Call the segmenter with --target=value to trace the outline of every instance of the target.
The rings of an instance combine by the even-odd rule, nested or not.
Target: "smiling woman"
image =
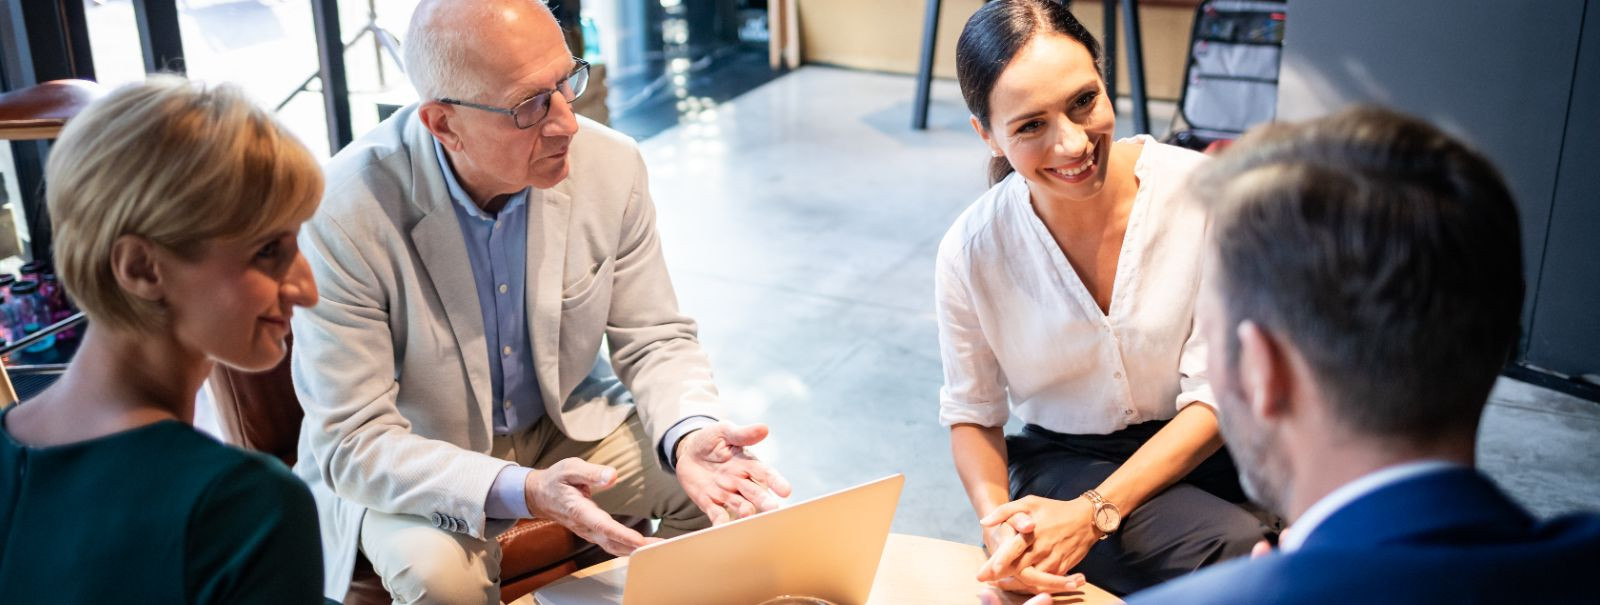
[[[1245,499],[1220,439],[1206,375],[1204,340],[1194,332],[1193,309],[1199,282],[1206,213],[1184,196],[1187,176],[1205,157],[1143,137],[1113,142],[1114,112],[1099,70],[1100,46],[1060,3],[1052,0],[998,0],[981,7],[964,28],[957,46],[957,75],[976,130],[989,149],[991,189],[956,220],[938,250],[935,290],[945,382],[940,395],[940,421],[950,427],[954,459],[993,556],[976,574],[1006,590],[1055,593],[1085,581],[1124,594],[1248,551],[1265,529],[1236,503]],[[1028,423],[1020,434],[1005,437],[1001,429],[1013,412]]]
[[[33,399],[0,413],[0,553],[0,583],[7,602],[320,603],[321,567],[315,514],[308,490],[275,460],[222,445],[192,429],[194,396],[214,362],[259,371],[282,359],[288,318],[294,307],[315,304],[317,291],[295,241],[300,226],[318,207],[322,175],[308,151],[234,86],[208,87],[168,76],[122,88],[87,108],[65,128],[49,160],[47,199],[62,282],[92,321],[82,346],[60,381]],[[116,561],[86,574],[79,562]]]

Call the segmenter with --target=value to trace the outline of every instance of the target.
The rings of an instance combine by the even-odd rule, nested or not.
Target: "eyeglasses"
[[[589,80],[589,63],[581,59],[574,58],[576,65],[573,70],[555,89],[536,93],[509,109],[480,104],[449,98],[437,99],[442,103],[509,115],[518,129],[527,129],[542,121],[548,114],[551,103],[551,95],[559,92],[568,103],[572,103],[584,93]]]

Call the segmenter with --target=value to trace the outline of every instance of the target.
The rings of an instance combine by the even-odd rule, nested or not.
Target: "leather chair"
[[[245,373],[218,364],[210,377],[213,397],[216,402],[218,422],[227,442],[273,455],[292,467],[296,459],[298,439],[303,413],[294,391],[287,356],[278,366],[264,373]],[[521,521],[497,538],[503,553],[501,568],[502,599],[509,602],[592,563],[609,558],[603,551],[553,522],[539,519]],[[358,554],[357,565],[345,604],[390,603],[391,599],[365,557]]]
[[[55,138],[68,120],[93,101],[104,94],[103,88],[95,82],[83,80],[54,80],[0,94],[0,140],[34,140]]]
[[[0,94],[0,141],[19,141],[53,139],[57,137],[67,121],[75,116],[91,103],[105,94],[105,90],[96,82],[84,80],[54,80]],[[10,374],[0,361],[0,410],[36,393],[55,380],[62,371],[60,367],[28,366],[15,368],[20,388],[13,384]],[[0,221],[1,228],[10,228],[10,219]]]

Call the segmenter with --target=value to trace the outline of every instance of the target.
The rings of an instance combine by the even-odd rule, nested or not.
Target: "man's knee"
[[[497,544],[451,533],[397,516],[370,515],[362,529],[362,548],[395,603],[492,603],[498,600],[499,553]]]
[[[498,575],[496,570],[486,570],[483,564],[463,555],[459,549],[419,549],[404,554],[404,560],[396,569],[379,571],[385,586],[396,603],[480,604],[498,602],[499,588],[491,574]]]
[[[710,518],[687,495],[679,485],[674,485],[675,489],[666,489],[660,494],[653,494],[663,499],[657,506],[656,517],[660,518],[660,525],[656,533],[657,537],[670,538],[707,528],[711,526]]]

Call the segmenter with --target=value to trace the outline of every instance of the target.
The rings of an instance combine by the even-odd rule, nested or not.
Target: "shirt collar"
[[[1421,460],[1394,465],[1369,473],[1330,492],[1305,511],[1284,534],[1279,544],[1279,552],[1289,553],[1299,549],[1320,524],[1336,512],[1355,501],[1382,488],[1427,474],[1461,467],[1457,463],[1439,460]]]
[[[468,216],[487,221],[494,222],[497,218],[488,215],[475,203],[460,184],[441,144],[435,137],[433,141],[439,165],[443,175],[447,189],[453,201],[465,210]],[[517,207],[525,202],[529,195],[530,188],[524,188],[510,198],[500,212],[504,213]]]

